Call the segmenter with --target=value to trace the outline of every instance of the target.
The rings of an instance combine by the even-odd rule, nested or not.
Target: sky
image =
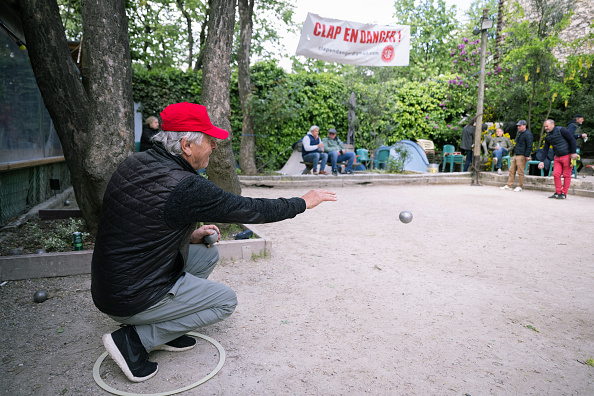
[[[300,0],[296,2],[294,18],[292,19],[297,23],[304,23],[308,12],[314,13],[324,17],[345,20],[362,23],[373,23],[383,25],[391,25],[396,24],[393,17],[394,11],[394,0]],[[294,55],[296,49],[299,41],[299,34],[291,34],[287,33],[282,42],[285,46],[288,56]],[[446,0],[447,7],[457,6],[459,18],[463,11],[469,8],[472,0]],[[290,68],[290,60],[283,60],[279,64],[288,71]]]

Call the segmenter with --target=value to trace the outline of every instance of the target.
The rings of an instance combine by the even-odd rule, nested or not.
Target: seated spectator
[[[154,116],[149,116],[146,120],[143,129],[140,142],[140,152],[145,151],[151,148],[153,144],[151,140],[153,136],[154,136],[160,131],[158,118]]]
[[[354,152],[346,152],[341,141],[337,137],[337,133],[336,129],[332,128],[328,130],[328,136],[322,140],[326,151],[331,162],[332,173],[334,176],[338,176],[337,162],[347,162],[345,170],[345,174],[354,174],[352,169],[356,156]]]
[[[319,174],[324,175],[328,174],[324,169],[329,155],[324,150],[324,145],[319,137],[319,126],[313,125],[305,136],[302,141],[302,157],[304,162],[312,162],[313,174],[315,175]],[[318,169],[318,163],[320,163],[319,170]]]
[[[489,149],[493,150],[493,162],[498,174],[501,174],[501,161],[503,156],[507,156],[512,148],[512,144],[509,138],[503,136],[504,132],[502,128],[497,128],[496,133],[496,137],[492,138],[489,144]]]
[[[550,166],[554,159],[554,154],[553,150],[549,150],[547,154],[547,157],[543,157],[544,151],[543,149],[538,149],[533,155],[533,159],[544,163],[544,168],[545,176],[548,175],[549,170]]]

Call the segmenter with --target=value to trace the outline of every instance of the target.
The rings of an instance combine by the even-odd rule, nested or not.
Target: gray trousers
[[[220,321],[230,316],[233,312],[237,304],[237,298],[235,292],[226,286],[206,279],[214,269],[219,257],[218,251],[215,246],[208,248],[203,244],[189,244],[189,254],[184,273],[178,280],[164,298],[144,311],[129,317],[121,317],[109,316],[116,321],[125,324],[134,325],[144,347],[149,352],[159,345],[164,344],[188,332]]]

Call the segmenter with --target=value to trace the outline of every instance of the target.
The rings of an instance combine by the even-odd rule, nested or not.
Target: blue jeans
[[[352,152],[347,152],[339,156],[338,151],[333,151],[328,154],[331,163],[332,171],[337,170],[337,162],[343,162],[347,161],[346,169],[344,170],[349,171],[351,170],[355,160],[356,154]]]
[[[318,162],[320,162],[320,171],[323,171],[326,165],[328,157],[328,154],[324,152],[320,153],[321,152],[314,152],[303,155],[303,158],[304,162],[311,162],[313,170],[316,171],[316,170],[318,166]]]
[[[466,158],[463,170],[464,172],[468,171],[469,166],[472,162],[473,158],[473,151],[472,149],[470,150],[466,150]]]
[[[497,158],[497,164],[495,165],[495,169],[501,169],[501,167],[502,157],[508,155],[508,150],[504,148],[500,148],[493,151],[493,157],[496,158]]]

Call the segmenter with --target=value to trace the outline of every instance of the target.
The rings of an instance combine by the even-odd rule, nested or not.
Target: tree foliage
[[[412,0],[396,0],[395,5],[395,17],[398,23],[411,26],[411,41],[410,64],[407,73],[411,77],[418,80],[422,80],[424,76],[431,75],[436,76],[446,71],[450,44],[454,37],[454,33],[459,27],[456,17],[456,7],[454,6],[448,8],[444,0],[421,0],[420,2]]]

